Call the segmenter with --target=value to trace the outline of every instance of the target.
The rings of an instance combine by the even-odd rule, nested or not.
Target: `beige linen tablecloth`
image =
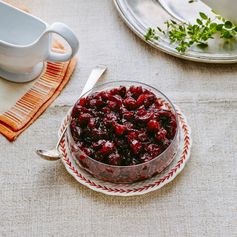
[[[199,237],[203,236],[214,237],[237,237],[237,154],[237,118],[237,65],[210,65],[187,62],[164,54],[150,47],[139,39],[127,28],[118,15],[111,0],[51,0],[22,0],[35,14],[50,23],[57,21],[62,21],[74,29],[80,40],[80,59],[74,75],[68,86],[61,95],[39,120],[34,123],[15,143],[11,144],[4,138],[0,136],[0,236],[18,236],[22,237],[35,236],[110,236],[152,236]],[[63,117],[69,108],[77,98],[93,66],[100,63],[108,64],[109,70],[102,81],[121,80],[136,80],[152,84],[169,96],[185,113],[192,128],[194,141],[191,159],[181,174],[171,183],[159,190],[144,196],[127,198],[109,197],[92,191],[77,183],[66,171],[61,162],[48,162],[40,160],[34,153],[35,149],[41,147],[51,147],[57,142],[57,130]]]

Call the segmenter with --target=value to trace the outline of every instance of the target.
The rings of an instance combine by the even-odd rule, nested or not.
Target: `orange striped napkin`
[[[36,80],[32,87],[7,111],[0,115],[0,133],[4,135],[9,141],[13,141],[41,115],[46,109],[55,99],[60,93],[69,80],[74,69],[76,65],[77,60],[74,56],[74,58],[67,62],[46,62],[44,72]],[[58,52],[63,51],[63,47],[60,43],[54,42],[53,49]]]

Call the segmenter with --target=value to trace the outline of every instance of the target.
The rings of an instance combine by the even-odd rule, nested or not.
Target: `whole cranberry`
[[[74,106],[74,107],[71,114],[73,118],[74,117],[78,116],[78,115],[81,111],[82,106],[78,105]]]
[[[157,156],[161,153],[161,151],[160,147],[156,144],[151,144],[149,145],[148,146],[146,150],[147,150],[147,151],[153,158]]]
[[[109,96],[109,93],[105,91],[103,91],[99,93],[99,95],[103,100],[107,100]]]
[[[143,102],[146,107],[148,107],[154,103],[156,99],[156,96],[152,93],[148,95],[147,95],[144,100]]]
[[[161,141],[165,139],[166,139],[167,131],[165,129],[161,128],[156,134],[155,137],[157,141]]]
[[[99,140],[96,142],[92,143],[92,147],[96,149],[98,149],[102,147],[106,142],[106,140]]]
[[[109,101],[108,103],[108,107],[112,110],[117,110],[118,108],[118,106],[116,102],[114,101]]]
[[[115,131],[115,133],[119,136],[123,135],[124,134],[126,130],[126,126],[125,125],[121,125],[117,123],[114,125]]]
[[[137,140],[133,140],[133,142],[132,140],[130,145],[132,149],[132,151],[135,153],[133,154],[137,154],[141,151],[142,147],[142,143],[141,142]]]
[[[131,131],[129,132],[133,131],[134,125],[132,122],[126,121],[125,120],[124,124],[126,127],[127,131]]]
[[[70,125],[72,130],[74,130],[75,131],[77,127],[77,122],[73,119]]]
[[[137,100],[137,102],[138,106],[145,105],[147,107],[148,107],[154,103],[156,99],[156,97],[153,93],[149,92],[150,93],[146,92],[148,93],[144,93],[139,96]]]
[[[116,121],[118,118],[114,112],[110,112],[112,113],[109,113],[105,115],[107,119],[111,120],[112,121]]]
[[[76,126],[74,132],[76,132],[76,133],[79,137],[82,133],[82,129],[80,127]]]
[[[156,108],[161,109],[161,108],[163,105],[160,100],[156,99],[154,103],[155,103]]]
[[[109,155],[108,158],[108,162],[110,165],[114,165],[117,166],[121,165],[121,156],[117,153],[113,153]]]
[[[170,126],[174,127],[172,128],[177,128],[177,125],[175,117],[172,116],[174,115],[172,115],[170,123]]]
[[[124,98],[126,94],[127,90],[125,86],[120,86],[118,90],[120,91],[118,92],[120,96]]]
[[[150,154],[146,153],[144,153],[140,158],[140,159],[142,163],[147,162],[153,159],[153,158]]]
[[[133,111],[128,111],[126,112],[125,112],[122,114],[125,119],[130,121],[131,120],[133,119],[134,113]]]
[[[137,116],[142,116],[146,114],[147,114],[147,109],[146,111],[145,106],[141,106],[141,108],[140,106],[136,113]]]
[[[105,127],[109,129],[112,125],[113,120],[107,118],[103,118],[102,120],[104,125],[105,125]]]
[[[94,118],[90,118],[90,119],[87,126],[89,126],[87,127],[91,129],[96,127],[96,119]]]
[[[150,120],[147,124],[147,128],[149,132],[156,132],[160,129],[160,125],[159,122],[158,122],[155,120]]]
[[[157,114],[160,119],[165,119],[163,120],[167,119],[170,119],[171,115],[172,117],[172,112],[164,109],[162,109],[157,113],[159,114]]]
[[[103,107],[102,110],[102,112],[106,114],[111,112],[111,110],[107,107]]]
[[[89,106],[92,108],[96,106],[96,101],[98,100],[94,99],[91,99],[89,102]]]
[[[123,103],[127,109],[132,110],[136,109],[137,107],[137,103],[135,99],[131,97],[127,97],[123,102]]]
[[[173,139],[176,133],[176,129],[172,127],[168,130],[170,131],[168,132],[166,137],[169,139]]]
[[[107,141],[106,140],[105,145],[104,143],[100,151],[103,155],[106,155],[112,153],[115,147],[115,144],[113,142]]]
[[[78,123],[82,126],[86,126],[91,118],[92,118],[92,115],[87,113],[83,113],[85,114],[80,114],[78,118]]]
[[[128,137],[128,141],[130,141],[130,142],[138,138],[138,132],[134,130],[133,130],[128,134],[127,139]]]
[[[149,112],[145,112],[147,113],[141,116],[136,115],[135,118],[138,122],[141,122],[146,123],[150,120],[154,118],[154,114]]]
[[[88,101],[87,100],[86,98],[81,98],[79,101],[79,105],[84,106],[86,106]]]
[[[111,95],[110,97],[109,95],[109,100],[116,102],[117,107],[121,107],[122,105],[122,97],[119,95]]]
[[[135,98],[138,98],[140,94],[144,93],[143,92],[143,90],[141,86],[131,86],[129,89],[132,94]]]
[[[147,95],[146,94],[142,94],[138,97],[137,102],[138,107],[139,106],[143,105],[143,103]]]
[[[164,139],[163,142],[163,150],[164,150],[170,145],[171,141],[168,139]]]
[[[138,134],[138,139],[142,142],[144,142],[148,140],[148,137],[147,133],[143,132],[142,132]]]
[[[105,104],[105,102],[100,98],[96,100],[96,104],[95,104],[97,108],[102,108]]]
[[[110,94],[114,95],[119,94],[119,89],[118,88],[114,88],[110,90]]]
[[[106,137],[106,133],[100,129],[93,129],[90,131],[88,131],[88,136],[89,136],[94,140],[98,139],[102,139]]]
[[[94,153],[93,152],[90,148],[82,147],[81,149],[86,155],[90,156]]]

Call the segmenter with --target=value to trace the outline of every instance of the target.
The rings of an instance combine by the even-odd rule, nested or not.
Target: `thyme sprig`
[[[171,44],[177,44],[176,49],[178,52],[185,53],[192,45],[196,45],[199,47],[204,48],[208,47],[208,41],[214,38],[215,35],[217,35],[225,40],[233,39],[237,34],[237,26],[230,21],[226,20],[222,17],[217,14],[214,19],[212,19],[202,12],[200,12],[195,24],[188,23],[182,22],[178,22],[171,20],[165,22],[166,27],[165,31],[159,27],[155,28],[149,28],[145,35],[145,40],[159,40],[161,33],[169,38]]]

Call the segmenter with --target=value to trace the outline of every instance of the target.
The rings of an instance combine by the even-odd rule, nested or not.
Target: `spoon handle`
[[[98,65],[92,70],[88,79],[81,93],[81,97],[82,96],[88,91],[92,89],[98,80],[106,70],[108,68],[104,65],[100,64],[101,65]]]
[[[101,65],[96,66],[91,72],[89,77],[81,93],[81,96],[85,94],[88,91],[92,89],[98,80],[103,74],[106,70],[107,68],[106,66],[101,64]],[[63,137],[65,133],[66,132],[69,125],[67,124],[63,130],[61,134],[57,143],[56,148],[58,151],[58,148]]]
[[[81,93],[81,97],[82,96],[88,91],[92,89],[96,83],[106,70],[107,68],[106,66],[101,64],[101,65],[96,66],[91,72],[89,77]],[[58,150],[61,141],[65,134],[69,125],[68,123],[63,130],[60,136],[56,145],[56,148],[59,152],[60,154],[59,148]]]

